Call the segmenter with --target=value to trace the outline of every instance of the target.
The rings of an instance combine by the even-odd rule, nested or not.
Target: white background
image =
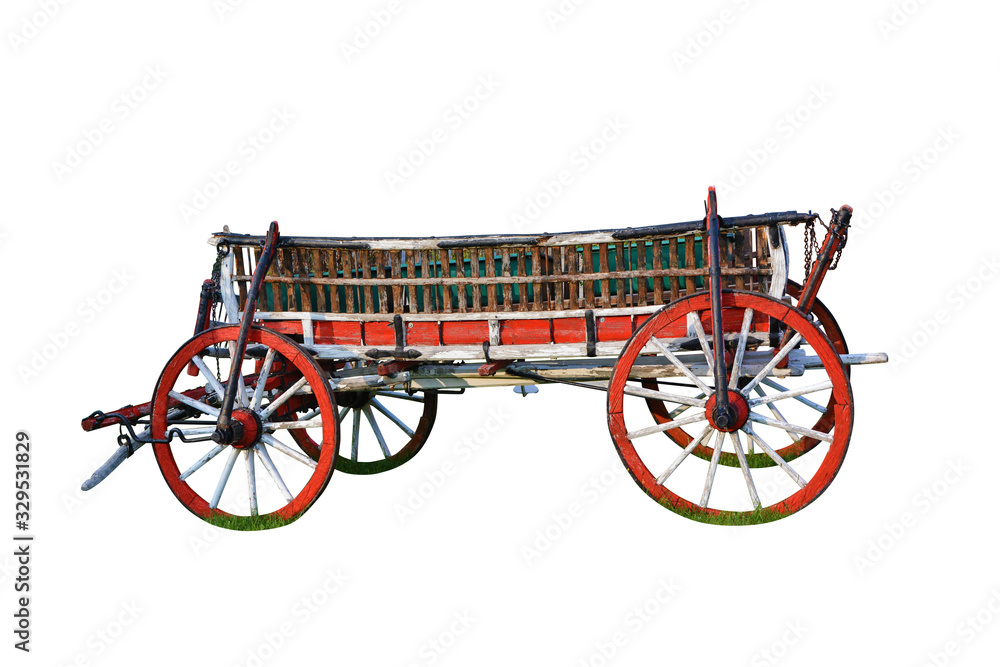
[[[43,665],[538,664],[855,664],[991,664],[1000,648],[996,564],[994,356],[996,229],[991,197],[997,152],[995,2],[755,2],[672,3],[594,0],[555,22],[552,2],[407,1],[370,43],[349,58],[343,49],[388,2],[342,3],[215,3],[55,2],[51,19],[32,0],[8,0],[2,14],[0,260],[4,273],[3,438],[27,428],[34,442],[34,652],[13,651],[11,557],[3,556],[5,663]],[[856,224],[840,268],[822,290],[855,351],[888,351],[896,363],[855,369],[856,425],[847,461],[826,495],[797,515],[770,525],[740,530],[695,524],[660,508],[617,469],[600,394],[550,387],[524,400],[501,388],[443,400],[431,441],[411,464],[379,477],[337,475],[307,516],[286,529],[254,534],[219,533],[184,510],[166,488],[149,451],[142,451],[93,492],[80,495],[78,486],[115,447],[113,432],[83,434],[78,420],[91,411],[147,401],[162,366],[192,330],[200,284],[215,258],[205,239],[223,226],[259,235],[274,218],[288,235],[436,235],[519,231],[512,220],[564,168],[574,182],[523,231],[554,231],[650,224],[699,218],[707,185],[720,186],[722,215],[855,206]],[[384,176],[439,126],[448,139],[393,192]],[[406,522],[395,511],[448,461],[458,469]],[[584,172],[573,154],[616,118],[626,129]],[[480,76],[500,84],[458,128],[444,119],[450,107],[475,93]],[[240,145],[267,126],[277,108],[295,116],[251,161]],[[241,171],[194,216],[182,212],[231,159]],[[505,422],[470,459],[455,450],[499,409]],[[801,278],[801,229],[791,231],[793,278]],[[574,501],[585,509],[566,530],[551,527]],[[84,142],[106,118],[112,130],[91,151]],[[349,580],[328,596],[321,586],[338,568]],[[89,153],[68,172],[57,166],[76,150]],[[668,602],[655,601],[663,580],[678,588]],[[474,619],[468,629],[452,624],[457,613]],[[653,612],[638,622],[633,609],[646,603]],[[537,540],[545,529],[560,535],[547,546]],[[302,597],[324,601],[306,615]],[[586,486],[604,472],[609,486]],[[122,94],[136,106],[123,117]]]

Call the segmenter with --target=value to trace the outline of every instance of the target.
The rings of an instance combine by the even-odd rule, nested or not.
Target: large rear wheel
[[[726,291],[722,293],[728,376],[715,379],[711,338],[710,297],[706,294],[684,298],[653,315],[637,330],[623,350],[613,372],[608,395],[609,430],[623,462],[641,488],[656,501],[675,512],[702,522],[728,524],[764,523],[790,515],[816,499],[829,486],[845,458],[853,421],[853,401],[847,372],[833,344],[811,321],[790,305],[762,294]],[[719,426],[713,422],[714,395],[717,383],[724,383],[737,416],[734,424]],[[645,400],[649,398],[688,407],[686,413],[667,422],[650,425]],[[776,444],[789,435],[813,439],[819,444],[804,452],[790,444],[794,456],[783,456]],[[696,433],[682,450],[660,434],[686,426]],[[701,351],[692,353],[676,333],[688,327],[695,320]],[[826,408],[831,423],[826,431],[815,430],[815,409],[800,402],[801,397]],[[767,325],[773,320],[790,333],[790,342],[776,350]],[[781,383],[787,390],[760,396],[754,389],[765,381]],[[749,464],[751,456],[768,458],[772,465],[755,467]],[[642,380],[658,379],[656,390],[642,387]],[[719,467],[724,458],[736,465]]]

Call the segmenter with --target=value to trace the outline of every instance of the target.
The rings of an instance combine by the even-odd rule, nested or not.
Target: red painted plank
[[[467,321],[463,322],[443,322],[442,327],[442,345],[480,345],[485,341],[489,341],[489,326],[487,321]]]
[[[337,344],[350,345],[362,345],[361,322],[351,322],[337,321],[333,322],[323,321],[316,321],[314,339],[316,344],[325,345]]]
[[[527,319],[523,320],[508,320],[500,322],[500,335],[501,345],[528,345],[547,344],[551,343],[549,321],[545,319]]]
[[[562,318],[553,320],[553,335],[555,343],[586,343],[586,326],[584,318],[579,318]]]
[[[602,342],[625,341],[632,335],[632,318],[629,316],[605,316],[597,318],[596,326],[597,332],[597,341]]]
[[[411,322],[406,324],[406,342],[408,346],[437,346],[441,345],[439,338],[439,326],[438,322],[428,321]]]
[[[364,339],[366,345],[383,346],[395,347],[396,342],[394,329],[391,322],[364,322]]]

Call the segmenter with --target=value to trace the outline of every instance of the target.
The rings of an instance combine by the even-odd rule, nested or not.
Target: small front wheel
[[[294,521],[312,505],[326,487],[336,464],[339,428],[327,376],[311,356],[289,338],[263,329],[251,328],[232,421],[239,424],[240,437],[232,444],[218,445],[211,441],[229,378],[239,327],[227,326],[204,331],[185,343],[168,362],[154,390],[151,432],[154,439],[165,440],[170,433],[170,442],[153,444],[156,460],[170,489],[186,508],[202,519],[230,529],[251,530],[279,527]],[[283,405],[307,399],[317,408],[293,420],[277,418]],[[289,434],[301,431],[321,445],[316,461],[305,454]]]

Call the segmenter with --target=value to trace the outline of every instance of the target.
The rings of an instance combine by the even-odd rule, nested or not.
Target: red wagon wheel
[[[358,475],[375,474],[395,469],[413,458],[427,441],[436,417],[438,402],[437,390],[430,390],[411,394],[396,390],[334,392],[338,412],[338,420],[345,431],[348,425],[345,420],[350,416],[350,440],[346,441],[336,464],[336,471]],[[319,447],[307,432],[292,431],[291,435],[305,452],[315,460],[319,455]],[[296,410],[310,406],[292,406],[287,414],[296,414]],[[350,368],[350,362],[344,366]]]
[[[817,298],[811,311],[823,332],[840,354],[848,354],[848,347],[843,333],[832,312]],[[664,424],[686,413],[691,406],[671,404],[651,398],[646,400],[648,410],[658,424]],[[785,461],[791,461],[817,446],[819,441],[812,437],[790,434],[792,443],[776,451]],[[832,403],[822,406],[804,396],[796,399],[813,409],[817,416],[811,430],[828,432],[832,425]],[[761,397],[788,390],[782,383],[768,378],[754,388],[754,393]],[[682,428],[665,431],[666,436],[682,447],[689,445],[695,435]],[[775,465],[774,461],[764,453],[747,453],[747,462],[750,467],[770,467]],[[789,280],[786,285],[786,293],[797,303],[802,287],[796,282]],[[697,446],[691,454],[710,461],[713,453],[711,447]],[[735,456],[723,455],[720,464],[736,468],[740,464]],[[657,381],[650,379],[641,382],[645,389],[657,390]],[[847,374],[850,378],[850,367],[846,367]]]
[[[242,437],[231,445],[217,445],[210,441],[230,372],[230,361],[240,328],[229,325],[200,333],[182,346],[168,362],[154,390],[151,432],[154,439],[165,439],[169,430],[174,436],[171,442],[153,444],[156,460],[170,489],[186,508],[203,519],[228,528],[247,530],[278,527],[294,521],[313,504],[329,482],[337,456],[339,428],[326,374],[309,354],[287,337],[255,327],[248,332],[248,352],[232,418],[242,426]],[[318,408],[308,418],[278,420],[275,415],[285,404],[299,400],[308,395]],[[288,434],[302,431],[322,444],[316,460],[308,457]],[[181,392],[204,387],[204,400],[193,399]],[[233,469],[241,458],[246,475],[233,476]],[[180,407],[185,414],[178,420],[175,409],[168,423],[168,409]],[[193,377],[184,371],[192,363],[199,373]],[[265,472],[257,475],[257,463]]]
[[[725,331],[727,341],[737,341],[729,379],[724,377],[737,417],[734,424],[722,428],[712,421],[715,385],[712,367],[702,354],[689,354],[656,337],[684,327],[690,313],[699,317],[712,307],[708,293],[682,299],[656,313],[637,330],[621,353],[609,384],[608,407],[609,429],[622,460],[638,484],[656,501],[678,513],[703,522],[729,524],[765,523],[794,513],[818,497],[831,483],[845,457],[853,421],[853,403],[850,382],[837,350],[822,332],[796,309],[771,297],[751,293],[725,291],[721,297],[727,313],[740,315],[743,323],[736,331]],[[686,416],[649,427],[645,401],[647,397],[693,407]],[[786,433],[814,438],[821,444],[798,456],[793,467],[771,444]],[[754,336],[754,314],[775,319],[791,332],[790,342],[776,351],[766,331]],[[796,398],[807,396],[829,406],[830,428],[824,433],[810,428],[815,418]],[[654,395],[630,381],[650,375],[685,379],[695,386],[694,390],[659,384]],[[675,444],[655,435],[690,424],[699,431],[679,454]],[[792,388],[763,398],[752,391],[760,382],[778,377]],[[758,447],[774,466],[750,468],[745,448]],[[737,462],[737,468],[719,467],[722,457],[728,455]],[[692,454],[697,447],[706,447],[711,455],[707,461]],[[763,413],[779,404],[781,417]],[[652,359],[639,356],[652,352],[663,356]],[[661,363],[669,368],[650,366],[650,361]]]

